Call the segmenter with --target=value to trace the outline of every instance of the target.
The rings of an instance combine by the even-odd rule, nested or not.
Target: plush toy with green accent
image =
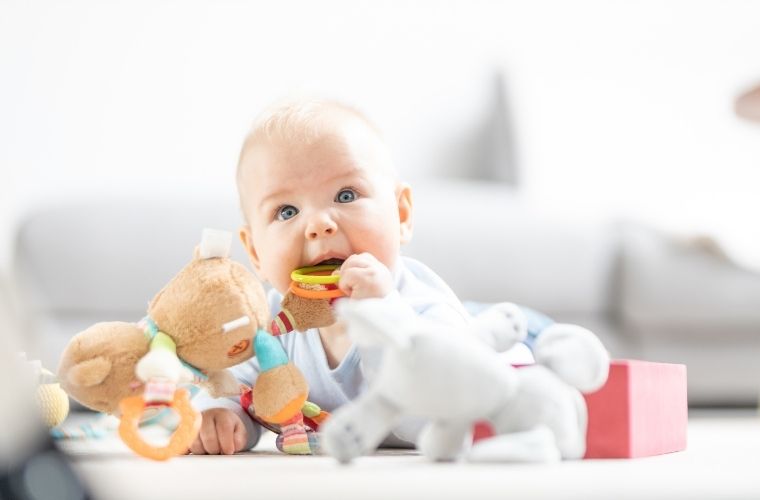
[[[224,231],[204,230],[203,239],[193,258],[149,303],[147,316],[137,323],[117,322],[98,323],[74,336],[62,354],[57,374],[62,386],[70,396],[89,408],[121,417],[120,434],[130,447],[141,455],[160,460],[184,453],[197,434],[200,424],[200,415],[189,403],[190,395],[202,387],[215,397],[241,395],[241,385],[226,369],[256,356],[266,367],[253,389],[256,415],[272,425],[295,425],[296,439],[290,442],[308,441],[301,415],[308,396],[308,386],[301,373],[288,359],[281,345],[265,330],[269,324],[269,313],[262,284],[244,266],[227,258],[232,236]],[[181,422],[166,446],[156,447],[143,441],[136,426],[168,407],[179,415]],[[288,453],[310,453],[309,447],[300,445],[283,448]]]

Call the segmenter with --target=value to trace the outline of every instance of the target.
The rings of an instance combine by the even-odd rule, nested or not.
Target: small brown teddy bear
[[[113,322],[98,323],[76,335],[63,352],[58,371],[61,384],[70,396],[89,408],[123,417],[120,432],[127,444],[140,454],[155,459],[166,459],[185,451],[200,427],[200,416],[189,404],[186,391],[176,390],[177,384],[190,383],[204,387],[214,397],[240,395],[240,383],[225,369],[257,355],[280,360],[272,370],[261,373],[254,389],[254,410],[259,417],[271,416],[276,424],[297,418],[308,395],[308,387],[300,371],[289,361],[277,342],[266,341],[269,314],[262,284],[243,266],[227,258],[232,236],[224,231],[204,230],[203,239],[193,259],[150,301],[146,317],[139,323]],[[137,419],[148,414],[145,408],[171,406],[184,419],[166,447],[155,448],[142,442],[137,430]],[[256,353],[255,348],[276,351]]]

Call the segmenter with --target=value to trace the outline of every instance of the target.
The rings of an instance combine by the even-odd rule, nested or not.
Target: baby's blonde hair
[[[331,99],[319,99],[313,98],[281,101],[263,111],[256,119],[245,139],[240,152],[236,174],[236,178],[242,209],[244,205],[242,187],[247,155],[254,147],[276,143],[284,143],[303,146],[312,144],[340,120],[355,120],[368,128],[377,138],[387,158],[383,163],[392,178],[396,176],[395,168],[390,160],[390,153],[379,130],[366,115],[353,106]]]
[[[342,118],[353,118],[365,125],[377,135],[378,139],[382,142],[382,135],[374,123],[369,120],[366,115],[353,106],[332,99],[299,99],[279,102],[268,108],[257,117],[242,146],[238,162],[237,173],[237,181],[241,181],[242,167],[246,154],[255,144],[266,144],[281,141],[298,145],[310,145],[321,136],[329,125]]]

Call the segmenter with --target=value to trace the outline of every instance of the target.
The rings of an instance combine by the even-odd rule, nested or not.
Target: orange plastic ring
[[[168,444],[162,447],[154,446],[144,441],[139,432],[139,422],[145,407],[145,402],[142,396],[134,396],[123,399],[120,403],[121,417],[119,428],[119,435],[128,447],[141,456],[155,460],[166,460],[173,457],[185,454],[198,434],[201,424],[201,414],[191,406],[188,390],[178,389],[175,393],[171,406],[181,419],[178,427],[171,436]]]
[[[315,290],[300,288],[296,282],[291,282],[288,290],[300,297],[311,299],[328,299],[342,297],[346,295],[340,288],[321,290]]]

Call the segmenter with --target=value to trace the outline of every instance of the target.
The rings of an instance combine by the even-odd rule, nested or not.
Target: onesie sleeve
[[[389,294],[388,299],[394,302],[394,307],[413,311],[415,315],[419,316],[436,323],[440,323],[447,326],[464,326],[469,323],[471,316],[456,295],[440,276],[419,261],[408,257],[402,257],[395,276],[396,284],[395,290]]]
[[[466,311],[456,303],[452,303],[444,300],[436,302],[431,302],[417,307],[412,303],[406,299],[395,289],[383,299],[388,302],[390,306],[388,310],[393,311],[399,315],[408,317],[415,316],[449,327],[454,326],[466,326],[469,322],[470,318]]]

